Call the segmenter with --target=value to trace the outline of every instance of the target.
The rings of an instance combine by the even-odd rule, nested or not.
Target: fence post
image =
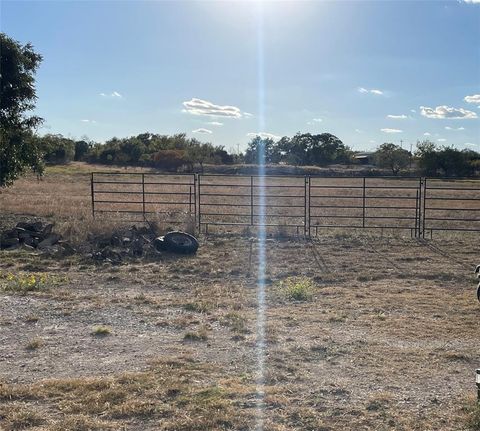
[[[201,174],[198,174],[198,232],[200,235],[201,231]]]
[[[304,178],[304,236],[307,236],[307,184],[308,178],[306,175]]]
[[[422,222],[423,223],[422,230],[422,235],[424,239],[425,237],[425,230],[426,216],[426,212],[427,206],[426,208],[427,202],[426,203],[427,197],[427,177],[425,177],[423,183],[423,187],[424,191],[423,196],[423,203]],[[422,205],[422,202],[420,202],[420,205]]]
[[[365,228],[366,207],[366,177],[363,177],[363,201],[362,205],[363,209],[362,218],[362,227]]]
[[[190,184],[189,189],[189,216],[191,216],[192,210],[192,187]]]
[[[309,176],[308,179],[308,236],[310,239],[311,235],[311,176]]]
[[[193,188],[194,194],[193,192],[194,219],[194,224],[196,227],[197,223],[197,175],[195,174],[193,174]]]
[[[251,176],[250,189],[251,193],[249,194],[251,195],[250,204],[251,226],[255,225],[254,224],[254,198],[253,185],[254,187],[253,180],[253,176]]]
[[[415,235],[414,235],[416,239],[418,237],[419,221],[418,213],[419,197],[419,191],[417,188],[416,192],[415,211],[415,230],[414,228]]]
[[[146,174],[142,173],[142,208],[143,218],[145,221],[145,215],[146,211],[145,204],[145,175]]]
[[[92,217],[95,218],[95,208],[94,189],[94,174],[95,173],[91,172],[91,197],[92,213]]]

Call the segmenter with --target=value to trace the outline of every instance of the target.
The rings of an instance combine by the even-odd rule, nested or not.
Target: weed
[[[31,314],[30,314],[25,317],[25,322],[28,323],[34,323],[38,322],[39,318],[38,316]]]
[[[289,277],[281,283],[281,287],[284,295],[288,300],[299,301],[309,301],[312,299],[313,283],[309,278],[303,277]]]
[[[212,308],[211,304],[210,304],[206,302],[192,302],[184,304],[184,308],[185,310],[199,313],[208,313],[211,309]]]
[[[7,405],[0,407],[0,419],[5,420],[6,428],[0,428],[7,430],[20,430],[35,427],[41,426],[45,421],[43,417],[35,411],[28,409],[16,404],[7,406]]]
[[[206,329],[207,328],[201,328],[196,332],[189,332],[185,333],[184,338],[185,341],[206,341],[208,338],[208,333]]]
[[[385,313],[383,312],[379,312],[376,316],[377,319],[381,321],[385,321],[386,319],[387,318]]]
[[[467,413],[466,424],[467,429],[472,431],[476,431],[480,430],[480,404],[475,401],[471,401],[465,406],[463,410]]]
[[[109,327],[105,326],[97,326],[92,330],[91,335],[99,337],[103,337],[107,336],[111,334],[111,330]]]
[[[39,338],[33,338],[27,343],[26,348],[27,350],[32,351],[36,350],[42,346],[43,346],[43,340]]]
[[[234,332],[238,333],[245,334],[249,332],[248,328],[246,326],[246,319],[237,312],[230,312],[225,315],[221,320],[221,324],[229,327]]]
[[[0,272],[0,290],[7,292],[14,292],[24,294],[36,291],[46,291],[52,287],[57,286],[69,280],[64,277],[61,277],[44,273],[22,274],[24,273],[15,274],[10,272],[8,273],[4,273]]]

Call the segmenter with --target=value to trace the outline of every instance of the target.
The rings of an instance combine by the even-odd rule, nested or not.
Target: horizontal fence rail
[[[91,174],[92,216],[109,215],[132,221],[144,221],[152,215],[168,223],[179,223],[189,219],[197,226],[198,231],[208,231],[209,226],[255,227],[260,226],[294,229],[308,236],[326,228],[375,229],[408,229],[413,237],[424,237],[426,232],[442,231],[480,231],[480,180],[465,178],[457,179],[410,177],[341,177],[226,175],[204,174],[118,173],[96,172]]]
[[[480,231],[480,180],[476,179],[461,178],[452,180],[445,178],[425,178],[424,183],[424,215],[422,220],[423,226],[423,233],[430,231],[430,235],[434,231],[442,230],[461,231]]]
[[[193,174],[167,174],[145,173],[118,173],[96,172],[91,174],[92,213],[94,217],[101,214],[108,214],[116,216],[130,216],[132,221],[140,221],[145,220],[146,215],[157,215],[164,221],[173,223],[179,221],[179,215],[195,217],[196,201],[196,185],[197,177]]]

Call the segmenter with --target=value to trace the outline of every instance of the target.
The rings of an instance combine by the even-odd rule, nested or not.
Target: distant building
[[[374,152],[360,152],[353,155],[353,159],[358,163],[364,165],[374,164]]]

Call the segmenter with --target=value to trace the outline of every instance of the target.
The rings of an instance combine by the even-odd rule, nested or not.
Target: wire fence
[[[92,213],[95,218],[101,215],[129,217],[134,221],[143,221],[150,215],[165,215],[169,222],[175,223],[187,215],[192,218],[199,232],[208,230],[210,226],[251,227],[263,226],[293,229],[306,236],[317,235],[320,229],[331,228],[362,229],[401,229],[410,231],[412,237],[423,237],[436,231],[480,231],[480,180],[469,178],[375,177],[266,176],[245,175],[126,173],[95,172],[91,174],[91,197]]]

